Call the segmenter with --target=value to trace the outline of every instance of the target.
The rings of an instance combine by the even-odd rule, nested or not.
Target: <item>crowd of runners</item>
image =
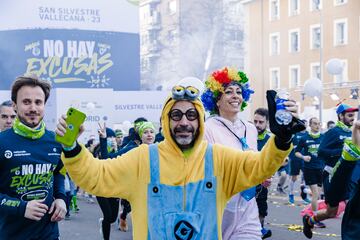
[[[72,219],[71,214],[81,213],[76,198],[82,193],[91,203],[95,197],[103,215],[98,220],[102,239],[110,239],[111,226],[114,222],[120,231],[129,231],[128,214],[132,213],[133,239],[263,239],[271,237],[272,233],[264,224],[268,211],[267,201],[270,185],[276,185],[277,194],[288,197],[288,204],[297,204],[295,193],[299,192],[305,208],[307,204],[309,209],[303,217],[303,234],[311,239],[313,227],[326,228],[326,219],[336,217],[341,203],[346,205],[342,226],[342,239],[355,239],[359,231],[360,122],[356,120],[358,109],[341,102],[336,108],[337,118],[323,126],[316,116],[300,121],[295,101],[289,100],[283,103],[294,118],[289,125],[281,125],[275,121],[276,103],[276,91],[267,91],[268,107],[258,107],[248,119],[241,119],[238,113],[245,109],[253,92],[245,73],[232,68],[224,68],[214,71],[206,81],[202,90],[193,78],[184,79],[172,89],[162,111],[160,127],[141,116],[133,121],[133,127],[126,132],[122,129],[113,129],[105,123],[98,123],[98,136],[94,136],[84,143],[75,142],[72,146],[62,146],[54,140],[54,131],[61,136],[67,129],[66,116],[61,116],[56,129],[48,130],[43,121],[45,107],[51,88],[49,83],[36,77],[23,76],[16,79],[11,87],[11,100],[4,101],[0,107],[0,239],[60,239],[57,221]],[[277,182],[271,181],[274,174],[278,175]],[[325,202],[325,207],[319,208],[319,202]]]

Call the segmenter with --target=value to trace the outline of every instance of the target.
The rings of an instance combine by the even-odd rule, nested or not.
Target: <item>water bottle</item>
[[[283,125],[287,125],[291,123],[293,117],[291,113],[285,109],[285,105],[283,103],[289,99],[289,94],[284,90],[279,90],[275,98],[276,108],[275,119],[278,124]]]

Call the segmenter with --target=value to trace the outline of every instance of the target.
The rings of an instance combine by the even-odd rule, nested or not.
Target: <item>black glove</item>
[[[286,125],[281,125],[277,123],[275,119],[276,107],[275,97],[277,93],[276,91],[272,90],[268,90],[266,94],[267,102],[268,103],[269,119],[270,131],[276,136],[275,141],[276,144],[278,148],[285,150],[289,148],[293,134],[302,131],[306,129],[305,123],[301,120],[295,117],[293,117],[292,121],[290,124]]]

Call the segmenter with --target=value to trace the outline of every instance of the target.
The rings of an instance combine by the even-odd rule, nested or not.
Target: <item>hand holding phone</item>
[[[74,108],[70,107],[67,112],[66,116],[62,116],[59,120],[59,122],[55,131],[56,135],[55,140],[60,143],[67,147],[68,147],[72,146],[78,137],[82,123],[85,121],[86,115],[82,112]]]

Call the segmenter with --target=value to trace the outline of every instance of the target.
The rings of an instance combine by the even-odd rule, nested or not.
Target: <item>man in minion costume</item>
[[[295,103],[290,101],[285,102],[286,107],[294,116],[293,122],[286,126],[275,123],[275,91],[269,91],[267,95],[270,114],[270,126],[274,135],[263,148],[261,152],[242,151],[216,144],[210,145],[204,139],[204,108],[199,98],[200,93],[197,88],[190,86],[176,86],[164,105],[162,112],[161,119],[165,140],[158,144],[148,145],[144,144],[123,155],[109,161],[100,161],[92,156],[86,148],[76,142],[69,148],[63,148],[62,159],[72,178],[77,184],[86,191],[98,196],[127,198],[131,204],[133,211],[133,236],[134,240],[147,239],[182,239],[191,240],[198,239],[207,240],[221,239],[221,225],[223,212],[226,204],[230,197],[241,191],[260,183],[272,175],[277,170],[291,150],[291,140],[293,134],[303,129],[302,122],[297,119]],[[56,131],[60,136],[66,132],[66,117],[64,114],[59,120]]]

